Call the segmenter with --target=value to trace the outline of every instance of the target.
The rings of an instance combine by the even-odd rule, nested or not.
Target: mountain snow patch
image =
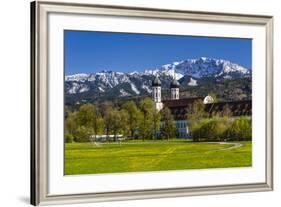
[[[146,85],[142,85],[142,88],[148,92],[148,93],[152,93],[152,92],[151,88]]]
[[[79,84],[75,82],[73,82],[71,87],[68,91],[69,95],[70,94],[82,93],[90,90],[89,86],[84,84]]]
[[[82,85],[79,90],[79,94],[80,93],[86,92],[90,90],[88,86],[86,85]]]
[[[104,92],[105,90],[103,88],[99,87],[98,86],[99,91]]]
[[[185,75],[183,75],[179,73],[175,73],[175,76],[176,80],[182,79],[181,78]]]
[[[120,93],[121,95],[119,96],[123,97],[130,96],[130,94],[123,89],[120,89]]]
[[[135,85],[136,84],[131,83],[131,88],[136,94],[140,94],[140,92]]]
[[[69,75],[65,76],[65,81],[78,81],[83,82],[87,80],[89,76],[89,74],[81,73],[79,74]]]

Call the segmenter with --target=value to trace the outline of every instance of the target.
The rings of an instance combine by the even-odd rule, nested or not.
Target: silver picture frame
[[[157,198],[200,195],[234,193],[265,191],[269,191],[273,190],[273,17],[271,16],[219,13],[195,11],[175,10],[148,8],[84,4],[39,1],[31,2],[31,205],[38,205],[93,202],[124,200]],[[265,182],[261,183],[256,183],[236,185],[225,185],[198,187],[188,187],[176,188],[126,191],[98,193],[54,195],[48,195],[48,99],[48,16],[50,13],[102,15],[151,18],[181,20],[192,20],[208,22],[218,22],[260,25],[264,26],[266,31],[266,103],[266,132],[265,136],[266,144],[266,175]]]

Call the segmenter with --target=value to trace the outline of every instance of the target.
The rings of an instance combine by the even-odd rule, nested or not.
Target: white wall
[[[6,207],[11,206],[28,206],[29,198],[29,98],[29,2],[20,0],[1,1],[0,12],[0,80],[1,97],[0,106],[0,140],[0,206]],[[230,207],[243,206],[279,206],[281,202],[281,151],[278,146],[281,146],[281,128],[278,126],[281,122],[281,114],[280,110],[281,102],[281,60],[280,56],[281,52],[280,44],[281,38],[281,16],[280,7],[277,0],[256,1],[252,0],[169,0],[137,0],[133,1],[129,0],[81,0],[85,2],[111,4],[118,4],[132,6],[157,7],[171,9],[201,10],[210,11],[253,14],[261,14],[274,15],[275,19],[275,132],[275,188],[274,192],[221,195],[166,199],[161,199],[95,204],[95,206],[159,206],[163,207],[167,206],[193,206],[197,207],[202,206]],[[73,206],[93,206],[93,204],[85,204],[83,205],[70,205]]]

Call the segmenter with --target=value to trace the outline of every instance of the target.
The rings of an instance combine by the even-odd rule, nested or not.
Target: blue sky
[[[65,31],[64,36],[65,40],[65,71],[66,75],[78,73],[87,73],[98,72],[104,70],[109,70],[123,72],[142,71],[146,69],[152,69],[168,63],[188,59],[203,57],[208,57],[229,60],[250,69],[252,68],[252,43],[251,39],[228,38],[215,38],[188,36],[168,35],[133,34],[125,33],[99,32],[85,31]]]

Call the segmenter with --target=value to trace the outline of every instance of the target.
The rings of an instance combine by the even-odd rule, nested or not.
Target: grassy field
[[[158,171],[167,170],[202,169],[207,168],[245,167],[252,166],[252,146],[251,142],[239,142],[242,146],[237,146],[232,143],[223,144],[215,143],[197,143],[184,140],[175,140],[171,141],[134,141],[118,143],[98,143],[97,145],[93,143],[75,143],[65,144],[65,175],[84,174],[109,173],[132,172]]]

